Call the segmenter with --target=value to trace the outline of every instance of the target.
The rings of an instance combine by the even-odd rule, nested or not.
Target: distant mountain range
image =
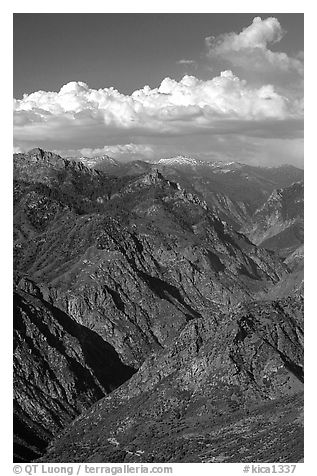
[[[182,156],[161,159],[156,162],[146,162],[138,160],[124,163],[115,160],[107,156],[102,156],[91,159],[83,158],[75,159],[96,170],[117,176],[141,175],[158,169],[166,178],[177,182],[189,191],[193,191],[204,199],[210,207],[215,207],[224,220],[237,227],[245,224],[258,207],[262,206],[264,202],[274,190],[286,187],[295,182],[303,180],[303,170],[289,165],[285,165],[278,167],[256,167],[236,162],[204,161]]]
[[[136,161],[122,164],[109,157],[66,159],[40,149],[33,149],[28,154],[14,154],[14,258],[17,326],[15,362],[18,380],[15,386],[16,412],[16,461],[30,460],[44,453],[47,443],[66,426],[63,439],[55,441],[44,461],[86,461],[90,452],[92,461],[190,461],[255,461],[252,439],[245,442],[244,450],[237,454],[238,426],[246,423],[246,409],[252,409],[256,443],[261,440],[261,423],[269,415],[265,438],[275,433],[280,442],[275,448],[282,450],[285,431],[301,439],[300,408],[303,375],[302,371],[303,171],[294,167],[260,168],[233,162],[205,162],[182,156],[160,160],[155,163]],[[220,452],[205,449],[217,441],[217,433],[207,434],[206,414],[220,431],[232,431],[233,439],[223,438]],[[302,456],[301,443],[294,448],[288,442],[282,461],[298,461]],[[145,448],[145,420],[151,433],[152,446]],[[261,461],[270,460],[268,444],[259,455]],[[90,409],[90,405],[109,392],[109,396]],[[98,421],[107,431],[93,431]],[[34,384],[23,387],[31,373]],[[37,403],[35,408],[28,404],[31,394]],[[192,424],[198,436],[188,434]],[[284,416],[283,404],[293,417]],[[234,428],[227,427],[229,414]],[[276,432],[281,417],[281,434]],[[59,377],[64,367],[67,377]],[[26,361],[23,356],[25,352],[31,355]],[[270,400],[276,401],[276,407],[270,406]],[[184,453],[187,444],[193,449]],[[81,411],[81,416],[68,426]],[[87,437],[96,450],[87,444]],[[40,423],[39,415],[46,415]]]

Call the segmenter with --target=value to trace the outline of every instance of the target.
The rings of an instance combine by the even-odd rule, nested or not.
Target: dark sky
[[[147,84],[154,88],[167,76],[179,79],[184,75],[184,66],[175,64],[177,60],[184,58],[198,58],[203,48],[203,38],[212,35],[216,36],[224,32],[237,31],[250,24],[255,16],[275,16],[289,34],[278,44],[280,50],[292,55],[303,49],[303,15],[293,14],[268,14],[254,13],[250,14],[14,14],[14,98],[21,98],[23,94],[43,89],[57,91],[65,84],[71,81],[82,81],[88,83],[91,88],[113,86],[126,95]]]
[[[233,160],[263,165],[275,165],[286,163],[303,166],[303,14],[252,13],[248,14],[193,14],[14,14],[14,145],[16,151],[24,151],[37,146],[66,155],[92,155],[107,154],[122,160],[138,158],[149,160],[179,154],[185,154],[204,159]]]

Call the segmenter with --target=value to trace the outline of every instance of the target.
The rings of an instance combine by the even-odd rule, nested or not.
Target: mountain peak
[[[40,148],[34,148],[29,151],[25,153],[14,154],[14,160],[15,166],[19,168],[30,167],[56,167],[60,168],[64,163],[64,159],[60,156],[54,153],[55,152],[46,151]]]
[[[135,184],[139,184],[150,185],[162,183],[163,184],[167,184],[171,183],[157,170],[159,169],[155,169],[150,172],[140,177],[135,183]]]
[[[200,162],[193,158],[185,156],[179,155],[178,156],[167,158],[163,158],[161,159],[157,162],[156,163],[160,165],[172,165],[195,166]]]
[[[32,163],[34,162],[38,163],[41,162],[50,163],[54,164],[63,162],[63,158],[53,152],[47,151],[42,149],[38,147],[39,148],[34,148],[25,153],[15,154],[15,157],[22,158]]]
[[[28,153],[29,155],[36,156],[41,156],[39,157],[43,158],[45,154],[45,151],[43,149],[39,148],[35,148],[31,149]]]

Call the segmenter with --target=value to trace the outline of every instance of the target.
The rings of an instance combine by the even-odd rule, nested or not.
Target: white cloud
[[[86,157],[95,157],[105,155],[115,158],[120,158],[123,156],[141,156],[144,158],[152,158],[154,151],[153,147],[149,145],[145,144],[138,144],[130,143],[126,144],[106,145],[102,147],[98,148],[88,148],[61,150],[55,150],[54,152],[65,157],[77,157],[81,156]]]
[[[195,60],[187,59],[181,59],[177,61],[178,64],[185,65],[195,65],[196,63],[196,61]]]
[[[59,92],[38,91],[25,96],[20,100],[14,100],[14,133],[17,147],[20,141],[38,141],[52,139],[63,144],[75,142],[80,147],[87,146],[87,137],[93,137],[95,146],[107,142],[122,142],[119,137],[128,136],[178,135],[206,131],[212,132],[220,126],[225,133],[226,122],[230,122],[230,130],[236,126],[240,129],[242,123],[259,121],[262,125],[273,120],[281,121],[300,118],[302,112],[299,104],[276,92],[273,86],[269,84],[259,87],[249,87],[245,80],[241,80],[230,71],[224,71],[218,76],[205,81],[192,76],[186,75],[179,81],[166,77],[158,87],[152,89],[147,86],[128,95],[122,94],[112,87],[96,90],[81,82],[72,82],[63,86]],[[115,139],[110,141],[106,139],[110,137]]]
[[[252,24],[242,30],[242,32],[238,34],[234,33],[229,33],[223,34],[217,37],[209,37],[207,40],[210,46],[218,49],[219,52],[224,52],[230,50],[238,51],[247,48],[266,48],[268,43],[274,43],[280,41],[284,35],[284,32],[279,22],[276,18],[270,17],[264,20],[259,17],[254,17]]]
[[[229,64],[255,71],[268,73],[268,70],[287,72],[295,72],[301,75],[303,74],[303,62],[301,56],[293,57],[289,57],[285,52],[275,52],[270,50],[268,46],[281,40],[286,32],[282,28],[278,20],[274,17],[270,17],[263,20],[259,17],[255,17],[251,25],[245,28],[239,33],[234,32],[222,34],[216,37],[212,36],[206,38],[207,54],[211,60],[219,58],[228,61]]]

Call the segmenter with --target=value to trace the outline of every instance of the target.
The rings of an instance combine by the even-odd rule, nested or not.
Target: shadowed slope
[[[68,315],[52,306],[41,298],[38,290],[33,285],[33,295],[19,290],[14,294],[14,402],[15,461],[26,461],[32,459],[43,451],[49,440],[77,415],[103,396],[118,387],[133,374],[133,370],[123,365],[112,347],[97,334],[73,321]]]

